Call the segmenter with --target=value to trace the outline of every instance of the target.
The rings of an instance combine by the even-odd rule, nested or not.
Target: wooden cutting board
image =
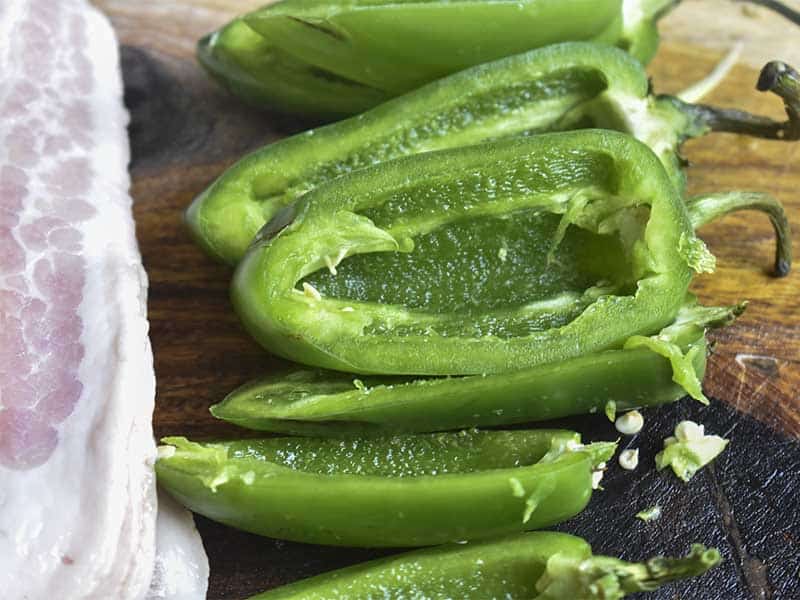
[[[100,0],[95,3],[111,17],[121,41],[127,104],[131,111],[132,179],[139,241],[150,280],[149,308],[158,387],[155,434],[180,434],[195,437],[221,436],[234,431],[211,418],[206,409],[238,385],[283,363],[260,349],[241,329],[229,305],[227,293],[230,270],[212,262],[191,242],[182,223],[182,211],[221,171],[247,151],[314,125],[310,121],[248,109],[209,83],[193,59],[194,41],[236,14],[263,3],[256,1],[197,0],[159,1]],[[716,345],[705,382],[706,393],[791,436],[800,436],[800,272],[780,280],[770,276],[775,239],[766,216],[743,212],[704,228],[700,233],[719,260],[716,273],[698,278],[693,289],[706,304],[727,304],[749,299],[748,311],[731,326],[711,335]],[[780,101],[754,91],[759,65],[769,58],[800,61],[800,31],[760,9],[746,8],[719,1],[687,1],[662,23],[664,43],[650,70],[657,92],[675,92],[706,75],[735,38],[743,42],[742,59],[706,102],[782,118]],[[800,230],[800,145],[717,134],[687,143],[684,150],[692,165],[689,171],[689,193],[740,189],[770,192],[782,200],[796,229]],[[227,584],[212,578],[212,597],[228,597],[219,589],[253,590],[262,582],[286,580],[279,574],[304,557],[303,545],[293,545],[282,562],[267,573],[264,565],[227,574]],[[231,564],[254,565],[250,545],[206,524],[219,547],[242,560]],[[328,554],[323,566],[329,568],[374,554],[356,551]]]

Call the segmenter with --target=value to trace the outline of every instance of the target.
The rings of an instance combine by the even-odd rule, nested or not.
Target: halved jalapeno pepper
[[[565,43],[481,65],[433,83],[349,120],[302,133],[262,148],[237,162],[192,203],[186,218],[194,237],[212,256],[236,265],[260,228],[282,208],[315,187],[352,171],[407,155],[481,143],[489,140],[549,131],[599,126],[630,133],[650,146],[662,160],[675,184],[684,186],[678,151],[682,140],[712,131],[732,131],[767,137],[800,138],[800,85],[796,73],[777,62],[766,66],[759,88],[773,91],[786,100],[791,119],[785,124],[739,112],[687,104],[672,97],[650,95],[647,76],[641,65],[618,49],[590,43]]]
[[[440,431],[475,426],[493,426],[541,421],[579,414],[602,412],[608,402],[613,401],[619,411],[676,401],[690,392],[702,401],[700,388],[706,361],[705,328],[729,323],[739,308],[709,308],[688,304],[681,310],[676,321],[653,337],[653,342],[661,345],[662,350],[642,347],[605,351],[508,373],[459,377],[416,379],[369,377],[362,379],[328,371],[301,370],[285,374],[275,374],[247,384],[229,394],[223,402],[210,408],[216,417],[250,429],[319,436],[341,436],[392,431]]]
[[[647,147],[629,136],[609,131],[590,130],[522,138],[403,158],[334,181],[302,197],[292,223],[271,239],[258,241],[238,267],[231,290],[235,308],[249,332],[271,352],[305,364],[356,373],[452,375],[508,372],[622,346],[630,336],[653,334],[673,321],[682,305],[693,270],[710,270],[714,260],[694,233],[685,206],[656,157]]]
[[[656,557],[641,563],[631,563],[611,557],[593,555],[588,544],[580,538],[557,532],[531,532],[503,538],[420,550],[363,563],[307,579],[254,596],[251,600],[366,600],[375,598],[394,599],[416,598],[430,600],[484,600],[488,598],[503,598],[509,600],[618,600],[632,593],[655,590],[668,582],[701,575],[718,564],[721,559],[718,550],[695,544],[686,558]]]
[[[615,443],[598,443],[582,446],[576,433],[554,430],[502,431],[468,431],[452,433],[340,439],[276,438],[198,444],[182,438],[165,438],[156,467],[160,485],[189,508],[209,518],[255,533],[288,540],[342,546],[391,547],[428,545],[480,538],[544,527],[567,519],[582,510],[592,494],[592,470],[613,455]]]

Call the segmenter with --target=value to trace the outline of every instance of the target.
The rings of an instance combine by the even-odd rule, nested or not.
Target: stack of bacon
[[[17,599],[82,598],[126,599],[150,596],[162,598],[203,598],[208,565],[190,518],[171,507],[159,520],[159,561],[156,557],[156,495],[153,468],[155,453],[151,424],[155,386],[146,315],[146,280],[135,238],[127,169],[129,155],[117,44],[109,23],[84,0],[0,0],[0,597]]]

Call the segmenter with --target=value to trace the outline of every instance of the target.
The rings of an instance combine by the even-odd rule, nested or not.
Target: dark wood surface
[[[155,427],[156,435],[180,434],[196,437],[224,436],[234,430],[211,418],[207,407],[248,379],[283,364],[256,346],[240,327],[227,299],[229,269],[212,262],[189,240],[181,215],[196,194],[246,151],[314,125],[309,121],[247,109],[209,83],[192,58],[194,39],[252,2],[125,2],[108,0],[97,3],[110,14],[121,41],[127,101],[131,111],[132,179],[139,241],[150,280],[149,311],[158,387]],[[693,288],[705,303],[724,304],[750,300],[748,311],[732,326],[713,334],[715,349],[704,385],[708,394],[791,436],[800,436],[800,274],[774,280],[769,273],[774,247],[772,230],[766,217],[751,212],[731,216],[700,231],[719,261],[716,273],[698,278]],[[753,140],[729,135],[715,135],[687,143],[690,193],[739,189],[771,192],[784,202],[792,223],[800,230],[800,145]],[[374,555],[370,552],[323,549],[252,538],[201,520],[206,545],[214,545],[213,556],[226,557],[225,577],[214,571],[210,597],[225,598]],[[704,76],[719,58],[719,54],[668,35],[650,71],[657,91],[673,92]],[[781,117],[780,103],[753,90],[758,71],[741,63],[705,101]],[[269,565],[259,560],[269,542]]]

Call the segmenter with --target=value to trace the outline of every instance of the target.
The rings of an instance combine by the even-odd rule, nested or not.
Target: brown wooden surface
[[[133,153],[131,168],[139,241],[150,280],[150,317],[158,386],[156,435],[220,436],[231,430],[210,417],[207,408],[239,384],[282,363],[257,347],[240,328],[227,300],[229,270],[212,262],[192,244],[182,223],[182,211],[206,185],[247,150],[310,126],[307,121],[247,109],[209,83],[192,58],[195,39],[237,12],[261,2],[206,0],[177,2],[102,0],[96,3],[110,15],[121,41],[128,102],[134,116],[131,130]],[[706,392],[791,435],[800,437],[800,273],[778,280],[769,275],[774,246],[772,230],[765,216],[742,212],[707,227],[700,232],[718,259],[717,272],[697,279],[694,289],[705,303],[722,304],[750,299],[749,309],[734,325],[712,335],[717,345],[705,382]],[[692,165],[689,171],[690,193],[739,189],[771,192],[784,202],[792,222],[800,232],[800,144],[758,141],[730,135],[713,135],[687,143],[684,150]],[[704,76],[720,57],[719,51],[701,47],[696,31],[686,31],[684,23],[709,20],[708,4],[689,1],[664,23],[665,43],[650,70],[657,91],[673,92]],[[741,63],[705,101],[781,117],[779,101],[754,91],[758,48],[745,46]],[[229,540],[219,527],[206,525],[218,544],[240,559],[241,571],[234,576],[267,582],[309,557],[302,545],[285,544],[285,562],[266,569],[249,555],[259,546]],[[778,28],[788,53],[798,51],[797,32],[758,13],[758,21],[740,11],[743,32],[762,22],[755,39],[763,39],[763,27]],[[322,562],[329,567],[359,558],[332,550]]]

